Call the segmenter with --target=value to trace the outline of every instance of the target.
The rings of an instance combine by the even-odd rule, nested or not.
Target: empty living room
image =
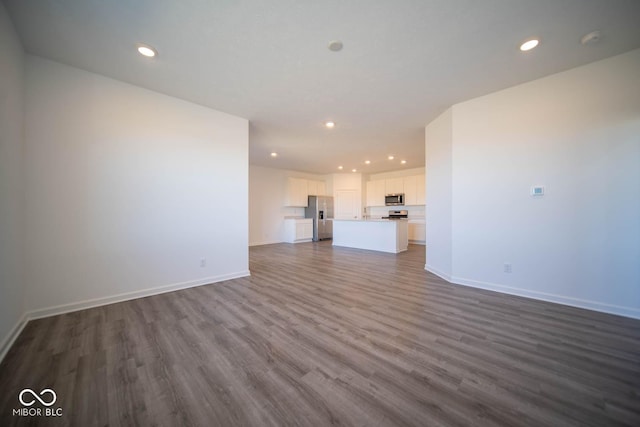
[[[636,0],[472,0],[168,1],[0,0],[0,426],[634,426],[640,426],[640,78],[640,3]]]

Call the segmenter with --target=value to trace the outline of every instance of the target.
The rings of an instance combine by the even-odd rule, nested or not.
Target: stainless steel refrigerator
[[[332,239],[333,235],[333,197],[327,196],[308,196],[308,207],[305,208],[305,218],[313,218],[313,241],[317,241],[327,239]]]

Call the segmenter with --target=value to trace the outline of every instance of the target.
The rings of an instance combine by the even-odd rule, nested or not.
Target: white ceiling
[[[424,126],[452,104],[640,47],[640,1],[634,0],[258,0],[4,0],[27,52],[250,119],[250,163],[317,173],[336,173],[338,164],[370,174],[402,168],[398,160],[407,159],[407,169],[424,165]],[[139,41],[157,48],[159,56],[152,60],[141,57],[134,48]],[[601,30],[604,38],[596,45],[581,46],[580,37],[594,30]],[[519,43],[533,36],[541,38],[540,46],[527,54],[518,50]],[[342,52],[328,51],[328,42],[337,39],[345,43]],[[322,124],[329,119],[336,121],[336,129],[328,130]],[[280,153],[276,160],[268,156],[271,151]],[[390,153],[397,157],[393,162],[386,159]]]

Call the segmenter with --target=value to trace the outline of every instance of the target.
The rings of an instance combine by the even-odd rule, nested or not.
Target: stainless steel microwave
[[[398,194],[387,194],[385,197],[385,205],[388,206],[402,206],[405,204],[404,201],[404,193],[400,193]]]

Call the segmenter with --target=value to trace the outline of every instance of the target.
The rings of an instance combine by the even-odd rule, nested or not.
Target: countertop
[[[373,218],[369,218],[367,219],[334,219],[334,221],[340,221],[361,222],[394,222],[403,221],[407,221],[409,220],[405,218],[403,219],[391,219]]]

